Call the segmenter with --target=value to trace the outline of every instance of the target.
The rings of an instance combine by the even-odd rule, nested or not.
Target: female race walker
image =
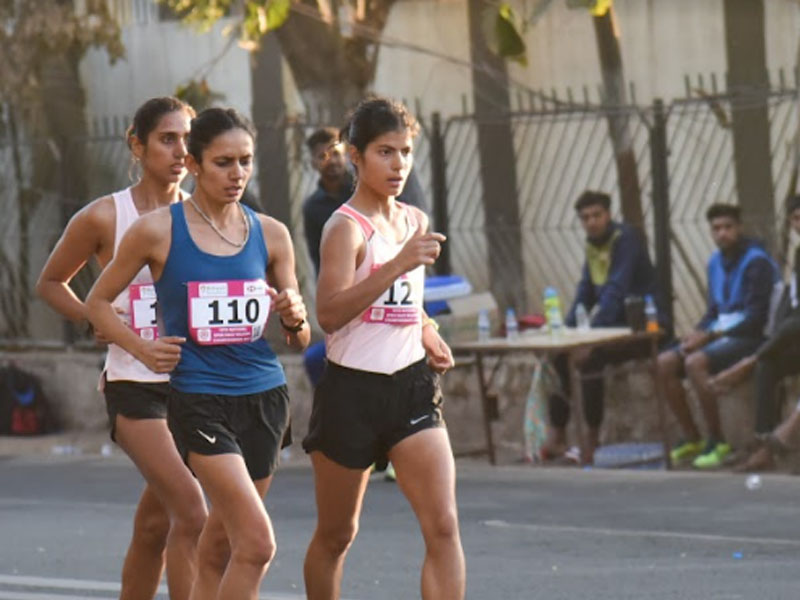
[[[166,424],[168,375],[155,373],[117,345],[110,344],[100,385],[107,403],[112,437],[133,460],[147,481],[136,512],[131,543],[123,565],[121,598],[135,600],[151,599],[155,595],[164,565],[164,551],[166,546],[167,578],[171,599],[188,599],[196,568],[196,543],[206,517],[206,510],[200,487],[182,462]],[[37,292],[54,309],[76,323],[87,319],[87,307],[70,289],[68,283],[93,255],[102,268],[110,262],[124,233],[141,216],[181,200],[180,183],[185,176],[186,138],[194,110],[174,97],[148,99],[137,111],[128,132],[127,141],[135,160],[141,166],[141,178],[134,186],[91,202],[72,218],[50,256],[37,282]],[[131,277],[133,294],[152,295],[152,277],[146,267]],[[113,298],[113,307],[130,323],[130,291],[124,285]],[[147,336],[157,330],[149,322],[140,330]]]
[[[255,134],[251,125],[233,109],[214,108],[203,111],[192,121],[188,144],[187,166],[196,179],[195,194],[185,202],[151,213],[136,222],[123,239],[118,253],[96,283],[87,300],[91,320],[106,335],[157,372],[171,372],[168,422],[179,450],[211,500],[211,511],[199,542],[199,572],[191,598],[257,599],[259,584],[275,551],[274,533],[262,500],[268,489],[289,424],[289,400],[284,372],[274,352],[262,337],[269,312],[276,311],[290,347],[302,349],[310,340],[305,307],[297,289],[293,246],[287,228],[274,219],[257,214],[239,202],[252,173]],[[112,310],[111,301],[144,265],[151,269],[168,338],[165,343],[145,340],[124,327]]]
[[[308,437],[303,441],[314,467],[318,523],[306,555],[304,575],[309,600],[338,600],[346,552],[356,535],[362,502],[372,464],[387,455],[395,469],[398,483],[417,516],[427,548],[421,578],[422,597],[427,600],[463,599],[465,591],[465,567],[459,532],[455,493],[455,466],[442,415],[438,376],[454,364],[451,351],[438,334],[434,322],[423,315],[422,298],[425,265],[433,264],[440,251],[441,234],[428,232],[428,218],[419,210],[396,201],[412,165],[412,141],[418,125],[403,105],[379,97],[364,100],[355,110],[343,133],[358,180],[353,197],[336,211],[325,226],[321,246],[321,266],[317,291],[318,321],[327,334],[327,366],[316,390]]]

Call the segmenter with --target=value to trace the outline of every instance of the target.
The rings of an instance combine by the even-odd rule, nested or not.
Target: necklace
[[[238,205],[245,229],[244,239],[240,242],[233,241],[222,232],[215,224],[212,219],[201,210],[194,200],[193,196],[187,198],[199,215],[203,218],[219,237],[232,246],[239,248],[243,247],[249,239],[250,227],[249,220],[246,215],[244,209],[239,205]]]

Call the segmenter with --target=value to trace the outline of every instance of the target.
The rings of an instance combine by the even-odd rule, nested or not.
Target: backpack
[[[56,422],[48,400],[43,392],[40,380],[35,376],[13,365],[0,368],[0,435],[35,435],[47,433],[56,430]]]

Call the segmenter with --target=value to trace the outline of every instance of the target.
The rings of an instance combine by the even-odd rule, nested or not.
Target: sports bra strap
[[[340,212],[356,221],[360,227],[366,239],[370,239],[374,233],[375,229],[371,222],[363,215],[361,213],[345,204],[342,204],[336,211]]]

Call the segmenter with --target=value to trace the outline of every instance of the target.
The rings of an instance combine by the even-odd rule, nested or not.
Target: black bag
[[[43,392],[40,380],[35,376],[15,366],[11,365],[0,369],[0,435],[37,435],[51,432],[57,429],[56,419],[52,411],[48,400]]]

